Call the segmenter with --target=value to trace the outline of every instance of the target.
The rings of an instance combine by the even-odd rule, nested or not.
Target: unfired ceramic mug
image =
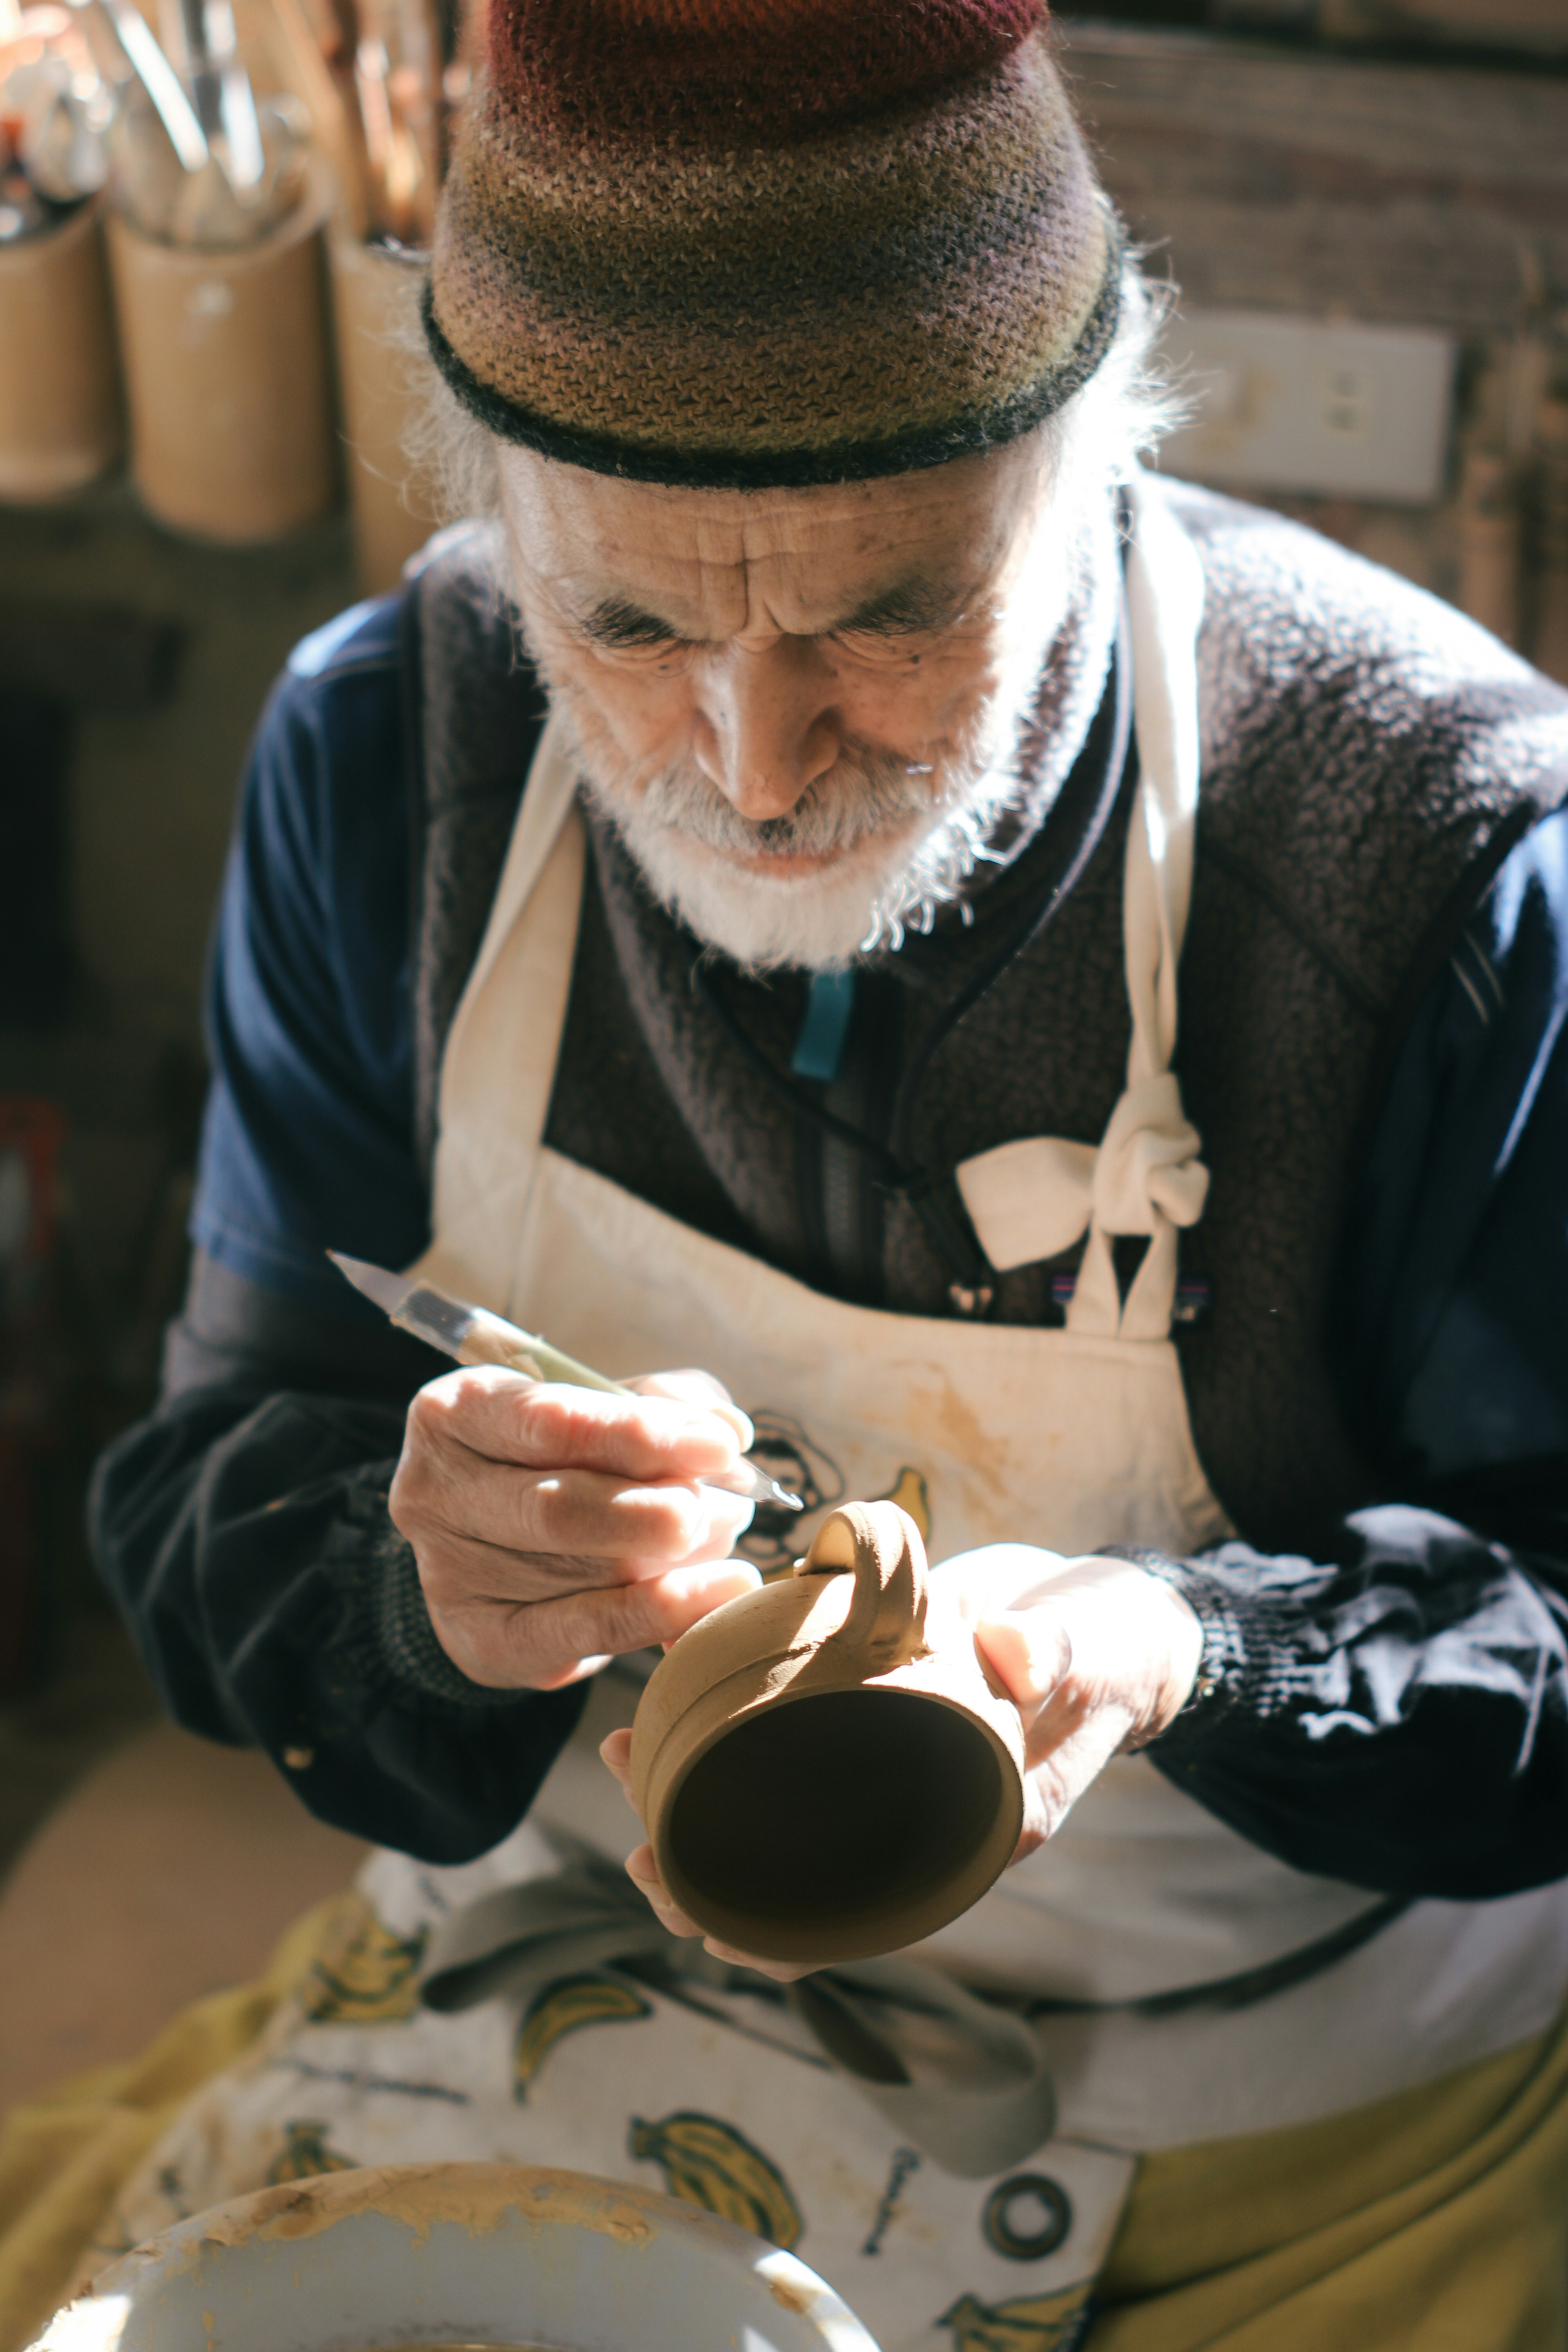
[[[634,1720],[631,1790],[668,1893],[707,1934],[762,1958],[840,1962],[889,1953],[932,1933],[973,1906],[1014,1853],[1023,1821],[1024,1739],[1018,1711],[978,1656],[970,1626],[929,1571],[918,1528],[895,1503],[843,1505],[824,1522],[795,1573],[724,1605],[681,1637],[651,1675]]]

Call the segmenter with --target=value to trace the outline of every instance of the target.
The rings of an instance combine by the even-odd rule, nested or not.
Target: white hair
[[[751,969],[840,967],[881,943],[897,949],[909,928],[929,930],[938,908],[960,896],[1019,790],[1018,751],[1045,660],[1078,595],[1093,544],[1102,543],[1110,494],[1180,416],[1182,404],[1156,364],[1154,351],[1170,296],[1147,285],[1135,261],[1127,262],[1118,328],[1100,367],[1063,409],[1027,436],[1050,530],[1033,532],[1010,603],[1018,625],[1010,631],[995,688],[961,737],[916,765],[876,745],[845,739],[834,768],[809,789],[788,814],[757,824],[741,816],[688,758],[662,771],[630,773],[595,704],[564,677],[552,680],[552,699],[572,730],[588,794],[616,828],[659,901],[709,943]],[[426,361],[426,394],[405,446],[453,517],[495,517],[501,504],[496,439],[466,411]],[[503,593],[510,551],[499,531],[489,559]],[[809,880],[787,871],[794,859],[812,859]]]

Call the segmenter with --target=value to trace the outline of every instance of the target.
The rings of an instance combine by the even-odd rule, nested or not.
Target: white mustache
[[[977,865],[990,859],[989,835],[1018,788],[1013,756],[1016,718],[921,762],[854,738],[845,739],[839,758],[787,814],[760,822],[744,818],[689,758],[641,772],[617,764],[595,713],[563,691],[561,700],[573,717],[583,778],[592,802],[617,832],[656,898],[706,941],[750,970],[836,968],[880,945],[897,950],[909,929],[929,931],[938,908],[956,897]],[[790,869],[790,857],[818,858],[806,877]]]
[[[946,796],[931,790],[932,769],[851,740],[831,770],[812,782],[795,807],[780,816],[758,821],[745,818],[690,761],[684,761],[648,778],[639,792],[642,820],[679,835],[721,856],[742,858],[842,856],[870,838],[918,818],[929,818]]]

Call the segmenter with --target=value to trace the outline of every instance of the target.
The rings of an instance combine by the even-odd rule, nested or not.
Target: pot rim
[[[250,2192],[194,2214],[120,2257],[48,2321],[27,2352],[115,2352],[122,2327],[135,2305],[183,2274],[195,2275],[205,2256],[259,2241],[299,2243],[371,2212],[405,2222],[417,2249],[436,2222],[455,2222],[474,2233],[500,2226],[509,2211],[523,2221],[588,2229],[634,2248],[672,2232],[703,2252],[742,2263],[783,2308],[808,2322],[828,2352],[879,2352],[874,2341],[832,2287],[795,2256],[770,2244],[720,2215],[639,2184],[564,2168],[491,2161],[448,2160],[339,2170]]]

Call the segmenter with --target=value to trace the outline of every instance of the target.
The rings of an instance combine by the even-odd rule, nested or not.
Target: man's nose
[[[758,823],[790,813],[816,779],[833,767],[841,750],[841,730],[834,707],[837,683],[833,671],[809,639],[782,635],[757,646],[733,640],[709,658],[699,689],[694,753],[703,773],[746,819]]]

